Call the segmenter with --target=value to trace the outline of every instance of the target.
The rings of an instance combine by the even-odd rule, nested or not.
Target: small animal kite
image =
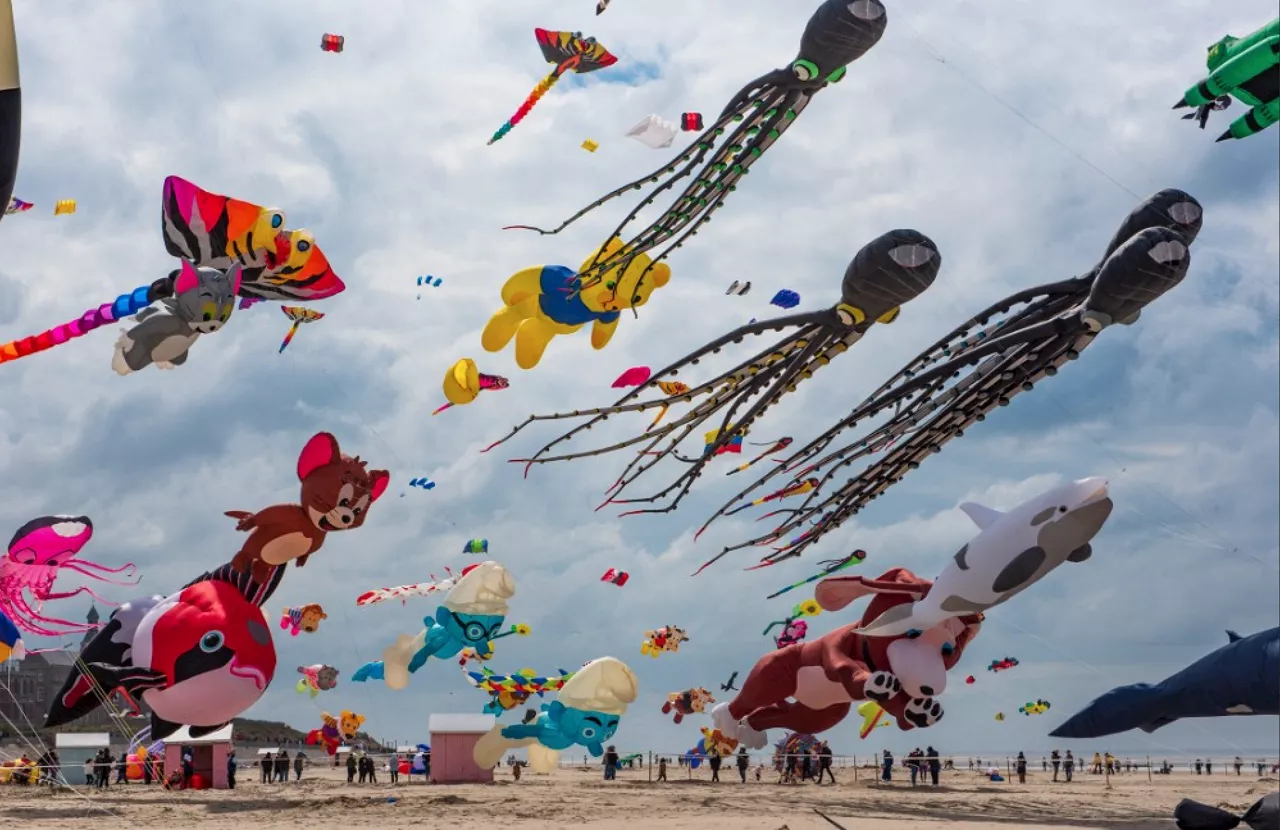
[[[1049,702],[1041,699],[1034,701],[1028,702],[1019,708],[1019,712],[1027,716],[1044,714],[1051,706]]]
[[[727,682],[720,685],[721,691],[736,691],[738,688],[734,685],[739,672],[735,671],[731,675]]]
[[[307,693],[314,699],[320,691],[329,691],[336,687],[339,670],[326,664],[316,664],[309,666],[300,666],[296,669],[302,676],[295,686],[295,691],[300,694]]]
[[[399,599],[403,604],[407,604],[407,598],[414,596],[428,596],[438,592],[447,591],[453,587],[456,577],[447,566],[445,569],[448,575],[446,579],[437,581],[434,575],[430,575],[431,582],[377,589],[365,592],[358,597],[355,603],[359,606],[365,606],[378,603],[392,599]]]
[[[752,285],[750,281],[741,284],[736,280],[734,280],[726,291],[726,295],[745,296],[750,290]]]
[[[1000,660],[993,660],[988,667],[988,671],[998,672],[1007,670],[1019,665],[1019,661],[1015,658],[1010,657],[1006,657]]]
[[[662,652],[669,652],[674,653],[678,652],[679,646],[682,642],[688,642],[689,638],[684,630],[672,625],[668,625],[658,629],[644,632],[646,638],[642,644],[641,653],[656,659]]]
[[[4,215],[11,215],[28,211],[34,207],[33,203],[26,202],[15,197],[11,197],[10,201],[4,212]]]
[[[345,37],[341,35],[331,34],[326,33],[322,37],[320,47],[323,51],[337,53],[341,53],[344,49]]]
[[[544,94],[555,85],[563,74],[570,71],[585,74],[613,65],[618,59],[591,37],[585,38],[578,32],[563,32],[535,28],[534,33],[545,60],[556,67],[538,83],[530,94],[506,123],[495,132],[488,142],[489,146],[501,139],[530,112]]]
[[[629,573],[624,571],[617,570],[613,568],[609,568],[602,577],[600,581],[611,583],[623,588],[629,579]]]
[[[764,458],[776,452],[780,452],[790,446],[793,442],[793,438],[789,437],[784,437],[771,444],[753,444],[753,446],[767,446],[768,448],[751,460],[728,472],[727,475],[732,475],[739,472],[745,471]],[[780,459],[774,459],[776,463],[785,463]]]
[[[611,384],[612,388],[624,388],[638,386],[642,385],[648,381],[651,375],[651,369],[647,366],[636,366],[626,370]]]
[[[784,289],[777,292],[771,300],[770,304],[786,309],[790,309],[795,307],[800,304],[800,296],[797,292],[790,290]]]
[[[673,123],[653,114],[643,119],[629,130],[626,135],[653,149],[659,149],[671,146],[680,129]]]
[[[669,693],[662,707],[662,714],[670,714],[674,711],[673,721],[676,725],[681,723],[685,715],[703,713],[708,705],[717,702],[708,690],[702,687],[694,687],[678,692]]]
[[[776,626],[783,625],[783,632],[775,638],[775,647],[781,648],[803,642],[807,635],[807,625],[802,618],[818,616],[821,612],[821,606],[812,598],[795,606],[792,611],[784,620],[774,621],[761,634],[766,637]]]
[[[292,636],[298,636],[300,632],[312,633],[317,632],[321,620],[328,619],[321,605],[315,603],[312,603],[297,607],[284,607],[279,625],[282,630],[289,630]]]
[[[324,313],[298,306],[282,306],[280,310],[293,322],[281,343],[278,353],[282,353],[289,344],[302,324],[315,322],[325,317]]]
[[[509,380],[504,377],[479,373],[475,362],[469,358],[463,358],[455,363],[447,373],[443,382],[443,389],[448,402],[432,412],[433,416],[453,406],[472,403],[481,391],[491,390],[498,391],[509,388]]]
[[[694,112],[687,112],[682,114],[681,127],[682,131],[700,131],[704,129],[704,122],[701,114]]]
[[[465,543],[463,548],[462,553],[467,554],[487,554],[489,551],[489,544],[487,539],[477,538],[472,539]]]
[[[53,214],[54,216],[73,214],[76,212],[77,206],[75,199],[57,200]]]
[[[771,599],[795,589],[822,579],[837,572],[862,563],[867,558],[867,553],[861,549],[857,549],[841,559],[835,560],[827,560],[819,563],[822,568],[820,572],[801,581],[788,586],[768,596],[767,599]]]

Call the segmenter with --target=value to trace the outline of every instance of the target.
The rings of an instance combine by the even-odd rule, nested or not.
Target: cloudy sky
[[[0,341],[43,330],[170,271],[157,224],[162,179],[177,173],[212,191],[286,209],[290,226],[311,228],[349,290],[315,306],[328,316],[275,353],[288,321],[270,305],[238,313],[179,370],[117,377],[109,368],[115,329],[0,368],[0,528],[46,513],[90,514],[98,530],[84,557],[111,565],[136,562],[145,578],[137,590],[106,587],[108,597],[167,592],[234,553],[243,539],[223,512],[296,499],[295,454],[320,429],[394,478],[361,530],[333,537],[305,569],[292,571],[269,607],[321,601],[331,617],[319,635],[277,639],[281,666],[271,690],[248,714],[312,727],[320,708],[292,691],[295,666],[326,661],[348,674],[400,633],[416,633],[435,602],[356,608],[363,589],[414,582],[465,564],[463,541],[482,535],[519,584],[509,620],[530,622],[534,636],[501,642],[495,670],[572,668],[603,654],[626,659],[640,676],[643,695],[622,725],[620,745],[676,753],[697,741],[697,717],[677,728],[658,711],[667,692],[745,674],[769,643],[760,632],[794,603],[763,597],[856,546],[869,550],[868,576],[901,564],[929,577],[976,531],[955,506],[968,498],[1005,508],[1065,478],[1109,476],[1118,506],[1087,564],[1068,566],[993,614],[943,696],[947,717],[929,732],[859,741],[853,721],[832,732],[837,752],[905,751],[922,741],[953,753],[1051,749],[1047,731],[1094,696],[1119,683],[1159,679],[1225,642],[1225,627],[1249,634],[1278,623],[1278,130],[1242,142],[1213,143],[1238,104],[1202,133],[1168,108],[1203,72],[1204,48],[1225,33],[1246,34],[1275,13],[1267,0],[1214,4],[1170,0],[1156,16],[1135,4],[891,4],[887,35],[839,84],[823,91],[699,237],[673,257],[674,280],[598,354],[584,336],[557,340],[534,372],[481,349],[478,336],[513,271],[543,262],[576,266],[634,204],[620,200],[555,238],[499,229],[508,223],[553,224],[604,193],[659,166],[679,148],[655,151],[623,137],[646,114],[716,113],[746,81],[790,61],[814,0],[618,0],[598,19],[589,0],[528,0],[518,3],[297,0],[203,4],[15,0],[26,110],[17,194],[38,208],[0,223]],[[945,262],[935,286],[776,410],[757,435],[813,437],[944,331],[1008,292],[1085,272],[1133,204],[1163,187],[1183,187],[1207,212],[1189,276],[1131,327],[1108,330],[1084,358],[969,433],[801,560],[747,574],[747,551],[689,579],[703,559],[758,527],[751,520],[718,522],[695,546],[691,532],[736,488],[709,475],[676,514],[621,520],[593,509],[623,457],[540,467],[526,480],[506,461],[559,434],[548,425],[487,456],[477,451],[530,413],[607,404],[613,377],[632,364],[662,365],[753,317],[768,317],[773,292],[791,287],[811,310],[834,303],[844,265],[862,245],[891,228],[916,228],[936,240]],[[367,713],[372,733],[421,741],[429,713],[475,711],[484,703],[449,661],[427,665],[406,692],[344,682],[320,703]],[[484,145],[545,72],[532,28],[583,29],[620,56],[617,68],[559,86],[502,142]],[[1272,718],[1183,724],[1109,740],[1111,750],[1154,755],[1276,749]],[[445,368],[462,355],[511,380],[511,389],[432,418]],[[693,642],[656,662],[639,655],[644,630],[668,623],[685,626]],[[613,419],[596,440],[637,432],[647,417]],[[1016,707],[1038,697],[1053,702],[1048,716],[1021,718]],[[632,573],[624,589],[597,582],[611,565]],[[319,50],[322,32],[346,35],[344,54]],[[847,611],[814,620],[819,634],[854,619]],[[48,609],[78,619],[88,608],[78,597]],[[995,677],[984,666],[1009,654],[1023,663]],[[754,282],[747,298],[723,296],[732,279]],[[77,198],[76,215],[53,218],[53,201]],[[439,482],[430,493],[406,486],[415,475]],[[437,289],[414,285],[424,273],[444,279]]]

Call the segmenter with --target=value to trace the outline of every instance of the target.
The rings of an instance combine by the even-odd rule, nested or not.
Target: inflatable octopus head
[[[979,632],[984,615],[978,613],[951,618],[916,636],[864,637],[861,642],[875,670],[890,671],[901,683],[906,694],[911,698],[937,697],[946,688],[946,673],[958,663],[966,647]],[[837,612],[863,596],[871,596],[858,625],[867,625],[892,607],[924,599],[933,584],[904,568],[892,568],[874,580],[863,577],[835,577],[822,580],[815,591],[815,599],[824,610]]]

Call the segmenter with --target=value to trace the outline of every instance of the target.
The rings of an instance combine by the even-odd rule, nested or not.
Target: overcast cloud
[[[556,238],[499,229],[511,223],[553,225],[602,194],[659,166],[679,148],[656,152],[622,136],[643,115],[700,111],[710,120],[745,82],[791,60],[814,0],[618,0],[598,19],[591,0],[306,2],[15,0],[26,111],[17,195],[38,208],[0,223],[0,342],[44,330],[171,270],[157,227],[162,179],[177,173],[212,191],[286,209],[290,226],[311,228],[349,290],[315,306],[327,314],[276,355],[288,321],[270,304],[236,313],[225,330],[198,343],[186,367],[117,377],[109,370],[114,328],[0,369],[0,530],[45,513],[90,514],[97,532],[84,557],[111,565],[135,561],[146,578],[136,593],[165,593],[233,554],[243,539],[223,512],[296,499],[294,460],[308,437],[323,428],[394,479],[362,530],[334,536],[304,570],[292,570],[269,607],[321,601],[331,617],[317,636],[280,637],[277,681],[248,715],[314,726],[320,708],[293,691],[295,665],[337,664],[345,679],[318,704],[364,712],[375,735],[424,741],[428,713],[477,711],[483,702],[451,661],[429,664],[403,693],[344,680],[399,633],[416,633],[435,602],[356,608],[363,589],[415,582],[463,565],[462,542],[481,535],[519,583],[509,620],[531,623],[534,636],[501,641],[493,669],[550,671],[610,653],[639,674],[643,694],[622,725],[619,745],[676,753],[696,742],[697,717],[677,728],[658,711],[667,692],[745,674],[769,643],[759,632],[794,604],[763,597],[855,546],[868,550],[867,576],[902,564],[930,578],[975,530],[955,506],[968,498],[1007,508],[1062,479],[1110,476],[1117,508],[1087,564],[1069,565],[993,614],[943,696],[948,717],[926,733],[859,742],[853,721],[834,731],[832,745],[845,754],[930,742],[944,752],[1048,750],[1050,728],[1114,684],[1159,679],[1225,642],[1225,627],[1248,634],[1280,623],[1277,532],[1280,212],[1276,130],[1242,142],[1213,143],[1238,104],[1202,133],[1168,108],[1202,74],[1205,47],[1225,33],[1246,34],[1275,14],[1271,1],[1114,3],[890,3],[888,34],[840,83],[822,92],[696,240],[672,258],[673,281],[598,354],[585,336],[558,339],[532,373],[480,348],[478,336],[511,272],[536,263],[577,265],[634,204],[617,201]],[[1135,201],[1165,187],[1185,188],[1207,211],[1188,278],[1128,328],[1109,329],[1085,357],[958,440],[803,559],[751,574],[746,550],[691,579],[702,560],[756,528],[752,520],[719,522],[694,546],[691,534],[735,487],[710,475],[676,514],[620,520],[593,510],[623,457],[541,466],[526,481],[505,459],[527,454],[559,433],[546,426],[487,456],[477,451],[530,413],[609,403],[611,379],[630,364],[662,365],[752,317],[770,316],[769,297],[784,286],[801,292],[804,310],[835,303],[842,269],[862,245],[890,228],[913,227],[933,237],[945,261],[935,286],[783,404],[757,432],[808,440],[964,316],[1015,290],[1087,271]],[[556,88],[499,144],[484,145],[546,71],[531,33],[538,26],[591,33],[620,57],[618,67]],[[1132,753],[1275,750],[1275,718],[1182,724],[1109,742]],[[512,380],[510,389],[433,418],[444,368],[463,355]],[[655,662],[639,654],[644,630],[671,622],[684,626],[693,642]],[[1046,717],[991,719],[1039,696],[1054,704]],[[593,432],[596,441],[637,430],[638,415]],[[622,590],[596,581],[612,565],[633,575]],[[322,32],[346,35],[342,55],[318,49]],[[993,677],[984,666],[1011,654],[1019,669]],[[844,612],[815,619],[817,634],[853,619]],[[732,279],[753,281],[748,298],[723,296]],[[54,201],[77,198],[76,215],[53,218]],[[80,618],[88,603],[58,602],[57,615]],[[430,493],[406,486],[410,476],[438,481]],[[437,289],[414,285],[427,272],[444,279]]]

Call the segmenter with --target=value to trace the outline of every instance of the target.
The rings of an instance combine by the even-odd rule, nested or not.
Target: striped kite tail
[[[134,315],[158,300],[171,294],[171,281],[159,280],[151,285],[137,288],[130,293],[121,295],[113,302],[86,311],[77,319],[58,325],[39,334],[18,339],[0,345],[0,363],[12,361],[61,345],[74,338],[80,337],[105,325]]]
[[[521,122],[537,103],[559,80],[562,70],[558,67],[537,83],[533,90],[507,122],[495,132],[488,142],[489,146],[501,139],[514,128],[514,126]]]

